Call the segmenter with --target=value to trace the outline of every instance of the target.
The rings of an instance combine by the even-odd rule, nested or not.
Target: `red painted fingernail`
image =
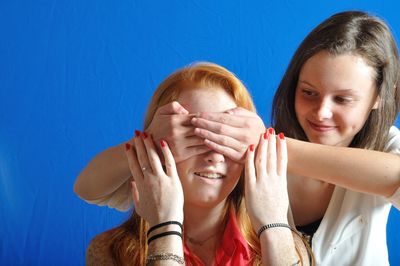
[[[133,132],[135,132],[135,136],[138,137],[140,136],[140,131],[136,130]]]
[[[279,133],[279,135],[278,135],[281,140],[282,140],[286,137],[284,137],[284,133]]]
[[[253,152],[254,150],[254,145],[252,143],[249,147],[250,151]]]
[[[130,150],[131,146],[129,143],[125,143],[125,148],[127,150],[125,151]]]
[[[274,135],[274,129],[270,127],[268,130],[268,133],[272,135],[273,133]]]
[[[142,135],[145,140],[148,136],[149,135],[145,132],[143,132]]]
[[[165,141],[162,139],[161,138],[160,143],[161,147],[165,147],[166,145]]]
[[[263,138],[266,139],[267,139],[269,135],[268,132],[266,132],[263,134]]]

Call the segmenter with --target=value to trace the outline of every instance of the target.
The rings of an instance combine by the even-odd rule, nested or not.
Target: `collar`
[[[219,246],[216,251],[215,258],[215,265],[242,265],[247,264],[251,261],[250,250],[248,244],[241,232],[238,225],[236,216],[234,211],[231,211],[229,215],[227,223]],[[193,253],[189,249],[184,242],[184,250],[185,260],[188,265],[204,265],[200,259]]]

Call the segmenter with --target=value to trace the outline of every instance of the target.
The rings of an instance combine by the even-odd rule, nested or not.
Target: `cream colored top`
[[[319,227],[313,237],[312,248],[316,259],[317,265],[339,265],[343,266],[347,265],[355,266],[359,265],[366,266],[380,266],[389,265],[386,238],[386,227],[389,213],[392,202],[398,210],[400,206],[400,188],[389,199],[379,196],[351,191],[347,189],[336,186],[326,212]],[[400,155],[400,131],[393,126],[390,131],[390,139],[384,151],[394,153]]]

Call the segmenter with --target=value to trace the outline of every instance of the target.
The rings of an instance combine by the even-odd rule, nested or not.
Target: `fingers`
[[[203,139],[203,145],[189,147],[185,149],[185,158],[188,158],[205,153],[213,149],[209,147],[204,144],[205,141]]]
[[[258,113],[253,112],[241,107],[237,107],[230,109],[225,112],[226,113],[233,115],[245,116],[252,117],[260,117],[256,114]]]
[[[152,167],[150,164],[145,145],[143,141],[143,138],[148,137],[147,133],[143,132],[142,135],[142,137],[135,137],[134,140],[135,145],[136,149],[136,153],[137,159],[138,162],[143,175],[144,175],[148,172],[152,173]]]
[[[277,160],[278,158],[277,167],[277,171],[279,176],[286,176],[287,170],[287,165],[288,161],[287,150],[286,141],[285,137],[283,133],[279,133],[281,134],[278,134],[277,148]]]
[[[142,133],[143,140],[146,150],[147,156],[150,166],[154,173],[154,174],[159,175],[164,172],[162,166],[160,158],[157,153],[156,148],[153,141],[151,137],[151,135],[149,135],[145,132]],[[147,165],[143,166],[146,167],[146,166]]]
[[[165,162],[166,174],[171,177],[177,176],[177,173],[175,161],[170,149],[166,141],[162,140],[160,140],[160,146],[165,159]]]
[[[277,171],[277,164],[276,145],[276,139],[275,132],[273,128],[269,128],[267,134],[268,132],[268,139],[267,158],[267,171],[268,175],[272,175],[276,173]]]
[[[192,118],[192,124],[201,126],[202,125],[206,125],[203,127],[216,127],[220,124],[228,125],[232,127],[242,127],[244,126],[246,117],[242,116],[236,116],[226,113],[200,113],[195,116],[197,117]]]
[[[257,149],[256,160],[255,159],[256,165],[256,172],[257,178],[259,178],[263,176],[266,176],[267,172],[267,152],[269,145],[269,136],[268,132],[264,132],[266,133],[261,134],[259,144]]]
[[[243,151],[238,151],[227,146],[224,146],[214,142],[208,139],[204,139],[204,144],[208,147],[209,151],[210,149],[215,151],[216,152],[224,155],[237,162],[242,161],[242,157],[243,158],[246,151],[245,148],[247,147],[243,146]]]
[[[164,115],[177,114],[189,114],[189,113],[179,102],[175,101],[172,102],[158,108],[156,114]]]
[[[206,129],[198,128],[194,129],[195,134],[204,139],[210,140],[211,141],[222,146],[225,146],[235,150],[239,152],[243,152],[244,154],[245,148],[245,147],[241,142],[236,139],[229,136],[221,135],[213,132]],[[240,131],[237,128],[236,131]]]
[[[181,145],[185,147],[189,147],[198,146],[204,145],[204,139],[198,136],[190,136],[188,137],[182,138],[182,140],[178,143]]]
[[[127,157],[128,161],[129,168],[131,172],[133,179],[140,183],[142,182],[143,176],[140,165],[139,164],[136,153],[132,148],[130,143],[126,143],[125,146],[125,153]]]
[[[246,154],[245,169],[245,186],[248,188],[256,183],[256,176],[254,162],[254,146],[255,145],[251,144],[248,149]]]

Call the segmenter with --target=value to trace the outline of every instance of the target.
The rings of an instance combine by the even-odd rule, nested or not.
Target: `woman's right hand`
[[[163,222],[174,220],[183,223],[183,207],[184,199],[182,187],[176,168],[175,161],[167,143],[163,140],[160,141],[161,150],[165,160],[165,171],[163,168],[159,155],[157,154],[155,146],[151,136],[144,132],[134,138],[135,150],[128,142],[126,145],[126,154],[128,161],[130,170],[133,177],[132,186],[132,195],[136,212],[149,223],[150,227]]]
[[[152,134],[154,141],[158,144],[161,139],[164,139],[168,144],[174,156],[175,161],[178,162],[183,161],[190,157],[210,151],[210,148],[204,145],[204,139],[194,134],[194,128],[191,122],[192,115],[181,105],[176,101],[174,101],[158,108],[150,124],[146,130],[146,132]]]

